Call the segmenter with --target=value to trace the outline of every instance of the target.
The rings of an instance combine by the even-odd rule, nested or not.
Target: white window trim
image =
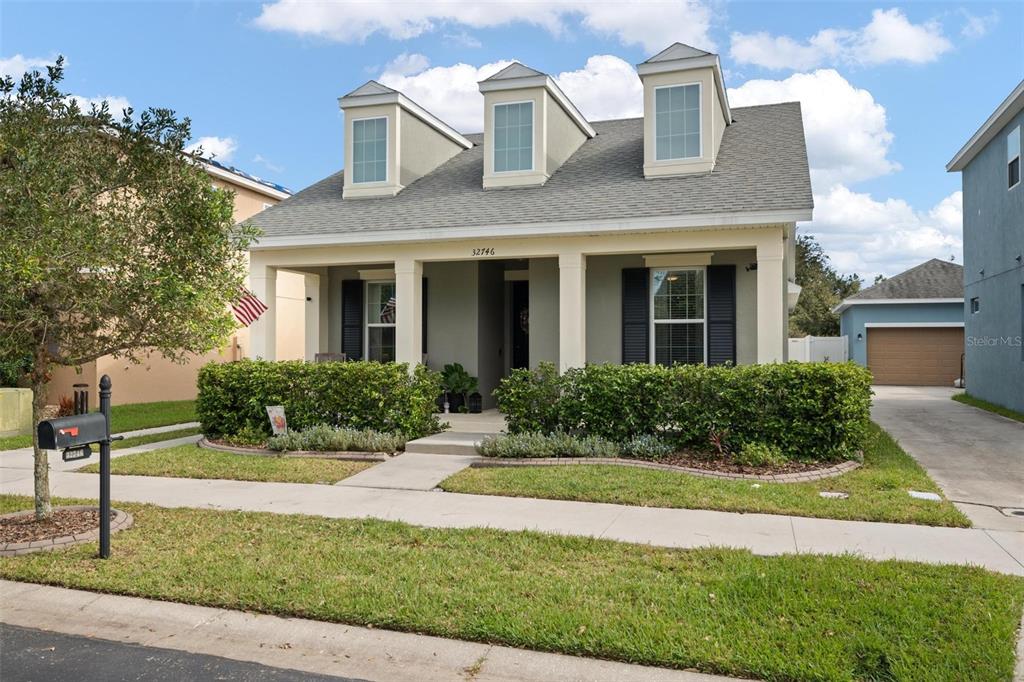
[[[1024,175],[1024,168],[1022,168],[1022,156],[1020,146],[1024,145],[1024,138],[1022,135],[1021,126],[1017,126],[1015,129],[1017,133],[1018,141],[1018,147],[1016,155],[1014,158],[1008,158],[1006,164],[1007,168],[1007,172],[1009,172],[1009,166],[1014,160],[1018,160],[1018,179],[1016,183],[1008,187],[1008,191],[1012,190],[1021,184],[1021,176]],[[1014,132],[1012,129],[1007,135],[1007,145],[1009,145],[1009,138]]]
[[[694,81],[654,87],[652,109],[654,116],[653,127],[654,131],[653,142],[654,147],[653,152],[654,164],[672,164],[701,161],[704,157],[703,138],[703,86],[701,81]],[[658,137],[657,124],[657,90],[687,86],[698,85],[698,128],[699,156],[662,159],[657,158],[657,141]]]
[[[651,365],[656,365],[656,324],[684,324],[701,323],[703,327],[703,364],[708,365],[708,333],[707,314],[708,294],[707,285],[706,266],[687,266],[683,267],[665,267],[651,268],[649,275],[649,356]],[[654,278],[656,271],[700,271],[703,279],[703,315],[701,319],[671,320],[656,321],[655,316],[654,300],[655,296]]]
[[[384,115],[380,116],[374,116],[352,119],[352,125],[350,129],[350,147],[352,155],[352,184],[367,187],[381,186],[389,184],[390,180],[390,127],[389,116]],[[385,179],[382,181],[356,181],[354,171],[355,167],[354,150],[354,128],[357,121],[377,120],[384,119],[385,123]]]
[[[387,284],[396,285],[396,280],[377,279],[364,281],[363,291],[364,295],[363,306],[364,323],[363,338],[365,352],[364,353],[366,360],[370,360],[369,335],[371,328],[396,328],[396,351],[397,349],[397,311],[396,314],[396,322],[392,323],[383,323],[381,322],[371,323],[366,314],[369,301],[369,285],[374,284]],[[396,300],[396,312],[398,303],[397,298],[397,285],[395,296]]]
[[[535,146],[536,116],[537,107],[534,99],[521,100],[498,102],[492,103],[491,130],[491,146],[492,174],[506,176],[504,175],[525,174],[532,173],[535,169],[536,144]],[[501,171],[496,170],[496,111],[497,107],[501,106],[525,103],[531,104],[531,135],[530,146],[531,150],[530,159],[530,167],[527,169],[520,169]]]

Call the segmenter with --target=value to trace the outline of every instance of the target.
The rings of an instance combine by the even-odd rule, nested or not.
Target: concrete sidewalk
[[[941,564],[972,564],[1005,573],[1024,576],[1024,533],[848,521],[759,514],[743,514],[702,510],[651,508],[595,503],[472,495],[441,492],[285,483],[265,483],[130,476],[114,476],[112,482],[112,499],[163,506],[308,514],[334,518],[376,518],[438,528],[487,527],[511,531],[532,530],[556,534],[586,536],[676,548],[719,547],[743,548],[764,556],[791,553],[840,554],[850,553],[877,560],[899,559]],[[93,498],[98,484],[94,475],[56,471],[50,473],[53,496]],[[32,495],[32,476],[9,480],[4,470],[0,493]]]
[[[477,682],[708,682],[736,679],[531,651],[477,643],[308,620],[288,618],[5,581],[0,581],[0,621],[11,625],[246,661],[283,669],[369,680],[404,682],[472,681]],[[80,665],[87,670],[90,663],[83,661]]]

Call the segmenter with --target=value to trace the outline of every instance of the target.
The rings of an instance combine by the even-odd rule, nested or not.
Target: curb
[[[276,451],[264,448],[232,446],[211,442],[204,436],[196,444],[201,448],[243,455],[283,458],[307,458],[328,459],[350,461],[379,462],[388,460],[394,455],[384,452],[334,451]]]
[[[470,468],[504,468],[540,466],[589,465],[611,465],[683,473],[699,477],[726,480],[748,480],[760,482],[789,483],[802,483],[826,479],[842,475],[860,467],[861,463],[851,460],[825,468],[782,474],[749,474],[713,471],[688,467],[635,460],[612,458],[512,458],[506,459],[482,458],[470,464]]]
[[[79,544],[97,541],[99,537],[99,527],[91,530],[77,534],[27,542],[0,544],[0,557],[15,556],[36,552],[68,547]],[[131,514],[118,509],[111,509],[115,516],[111,521],[111,534],[129,528],[133,525],[134,520]],[[64,510],[95,510],[99,508],[89,505],[72,505],[68,506],[55,507],[53,511]],[[34,510],[26,510],[0,515],[0,519],[5,519],[34,514]]]

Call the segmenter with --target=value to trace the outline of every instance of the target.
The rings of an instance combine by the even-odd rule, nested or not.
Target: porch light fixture
[[[756,271],[757,269],[757,262],[753,262],[745,266],[745,271],[749,272],[752,271]]]

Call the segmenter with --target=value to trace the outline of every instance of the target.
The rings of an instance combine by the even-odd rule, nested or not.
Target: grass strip
[[[165,441],[201,433],[201,430],[197,427],[181,429],[126,438],[119,441],[114,441],[111,445],[112,450],[123,449]]]
[[[196,421],[194,400],[164,401],[111,406],[111,428],[114,433],[144,429]],[[33,446],[31,433],[0,438],[0,451]]]
[[[0,577],[165,600],[356,624],[585,656],[773,680],[1006,680],[1012,676],[1016,633],[1024,603],[1024,580],[974,568],[804,555],[761,557],[739,550],[673,550],[594,539],[480,529],[425,529],[394,522],[186,509],[117,504],[134,515],[135,527],[114,536],[112,559],[98,561],[94,544],[0,560]],[[0,512],[31,507],[30,497],[0,496]]]
[[[1003,406],[980,399],[965,393],[959,393],[952,396],[952,399],[963,404],[994,413],[1020,422],[1024,422],[1024,414]]]
[[[111,460],[111,473],[117,475],[131,475],[207,479],[222,479],[248,481],[333,484],[369,467],[374,463],[310,458],[291,458],[245,455],[199,448],[190,444],[119,457]],[[94,463],[77,470],[86,473],[98,473],[98,464]]]
[[[970,526],[969,520],[947,500],[936,502],[911,498],[907,490],[943,493],[917,462],[909,455],[880,427],[872,423],[864,451],[864,466],[838,477],[807,483],[774,483],[703,478],[681,473],[605,465],[465,469],[439,484],[445,491],[477,494],[600,502],[655,507],[706,509],[737,512],[783,514],[809,517],[964,527]],[[821,491],[846,492],[848,499],[821,498]]]

